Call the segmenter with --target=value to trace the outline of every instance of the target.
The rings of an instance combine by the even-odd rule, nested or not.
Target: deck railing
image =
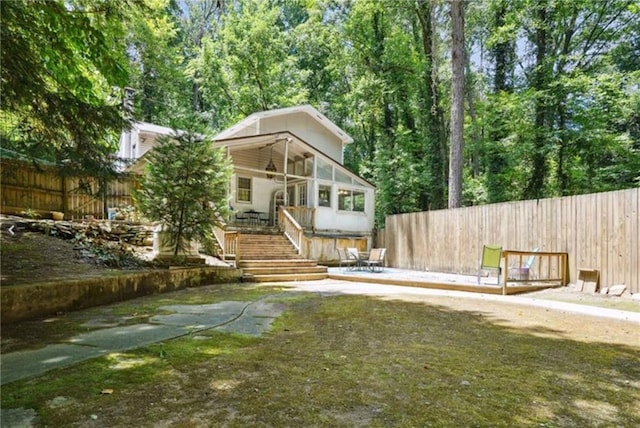
[[[220,227],[215,226],[213,230],[215,238],[217,242],[221,249],[222,255],[221,253],[222,260],[226,260],[228,257],[233,258],[235,264],[237,265],[237,261],[239,260],[239,246],[238,242],[239,233],[235,231],[226,231]]]
[[[536,283],[555,284],[563,286],[567,285],[568,281],[568,254],[564,252],[514,251],[516,250],[503,250],[502,255],[505,262],[505,268],[503,274],[503,294],[506,294],[507,283]],[[529,267],[523,268],[525,260],[530,257],[534,257],[533,264]]]
[[[285,208],[300,226],[304,229],[313,229],[315,225],[315,217],[316,209],[307,207],[299,206],[287,206],[283,208]]]
[[[278,223],[283,231],[285,235],[291,242],[294,246],[298,252],[298,255],[302,253],[302,247],[303,229],[289,212],[288,209],[291,207],[281,207],[278,211]]]

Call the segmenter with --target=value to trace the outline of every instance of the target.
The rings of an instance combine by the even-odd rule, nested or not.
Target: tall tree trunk
[[[437,52],[437,45],[434,34],[434,7],[431,0],[418,0],[417,4],[416,13],[419,20],[421,29],[422,49],[425,57],[423,74],[422,75],[423,83],[421,100],[427,129],[425,133],[427,153],[425,157],[430,165],[427,165],[431,179],[420,198],[422,209],[434,209],[446,207],[446,190],[448,178],[446,169],[447,159],[447,146],[444,113],[440,105],[441,99],[439,87],[439,77],[436,64]]]
[[[457,0],[451,0],[452,52],[451,58],[452,66],[452,93],[451,116],[451,139],[449,169],[449,187],[448,208],[460,207],[462,200],[463,154],[464,143],[463,138],[464,116],[464,2]]]
[[[567,116],[566,103],[567,95],[563,87],[562,90],[556,92],[555,103],[555,117],[557,121],[558,143],[557,167],[556,172],[560,194],[563,196],[569,195],[570,179],[567,171],[566,152],[568,151],[567,130]],[[572,40],[576,30],[576,24],[579,13],[578,9],[573,4],[572,13],[567,26],[562,35],[562,46],[557,67],[557,77],[566,74],[565,70],[567,59],[571,52],[570,51]]]
[[[493,79],[494,93],[498,93],[501,91],[510,91],[512,86],[510,78],[513,68],[514,44],[512,40],[504,39],[496,43],[491,49],[491,53],[495,61],[495,69]],[[506,16],[509,10],[508,3],[509,0],[500,0],[498,6],[495,11],[493,30],[499,30],[506,25]]]
[[[533,86],[537,94],[535,103],[534,134],[534,144],[532,162],[532,173],[525,191],[524,198],[538,199],[544,197],[544,184],[547,171],[546,153],[547,135],[546,129],[547,123],[548,103],[545,98],[545,91],[547,88],[549,76],[546,57],[547,49],[547,38],[549,19],[547,8],[547,0],[539,0],[535,5],[535,14],[537,25],[535,34],[536,56],[536,61]]]
[[[505,171],[509,167],[506,152],[502,142],[506,135],[503,116],[499,114],[495,114],[488,127],[488,140],[485,153],[484,164],[486,174],[487,192],[487,201],[491,203],[505,201],[509,199],[508,193],[504,190],[509,188]],[[490,53],[494,63],[493,88],[494,95],[498,95],[502,92],[511,92],[513,88],[511,77],[513,73],[515,52],[515,43],[510,39],[502,39],[491,48]],[[500,0],[495,12],[492,31],[502,31],[506,23],[506,17],[509,12],[509,0]],[[501,106],[497,104],[496,109],[500,110]]]
[[[479,174],[479,155],[478,148],[482,140],[482,135],[475,106],[475,97],[476,95],[474,90],[475,86],[467,49],[465,49],[465,93],[467,101],[469,117],[471,122],[471,136],[472,144],[474,148],[472,156],[472,174],[475,179]]]

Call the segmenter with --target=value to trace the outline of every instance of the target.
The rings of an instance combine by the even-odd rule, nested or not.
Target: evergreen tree
[[[176,133],[175,138],[161,137],[159,144],[149,154],[145,173],[141,178],[140,186],[134,195],[137,206],[145,217],[161,224],[164,232],[168,232],[170,244],[175,257],[188,247],[191,241],[195,240],[206,245],[212,241],[213,227],[219,224],[228,212],[227,190],[231,172],[231,165],[223,150],[214,148],[213,142],[193,133]]]

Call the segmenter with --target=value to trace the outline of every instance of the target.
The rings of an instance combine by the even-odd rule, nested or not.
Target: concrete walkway
[[[171,314],[154,316],[145,323],[100,329],[78,335],[63,343],[53,343],[38,349],[13,352],[1,356],[0,384],[5,384],[19,380],[38,376],[50,370],[66,367],[93,358],[115,352],[119,352],[137,348],[209,329],[258,336],[270,328],[273,321],[283,311],[280,305],[259,300],[255,302],[242,302],[234,301],[203,305],[173,305],[161,307],[160,310],[173,312]]]

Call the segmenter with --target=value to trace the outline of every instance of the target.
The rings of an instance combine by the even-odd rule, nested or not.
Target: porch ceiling
[[[280,132],[282,133],[265,134],[243,137],[239,137],[227,140],[219,140],[214,143],[218,146],[227,146],[231,152],[251,150],[260,150],[273,148],[273,155],[284,156],[286,139],[289,138],[290,142],[288,148],[288,159],[303,158],[308,158],[314,155],[309,147],[296,136],[288,132]]]
[[[269,152],[261,149],[268,149],[273,147],[273,157],[284,157],[285,143],[287,137],[291,139],[288,149],[288,160],[293,160],[310,158],[315,156],[319,156],[330,162],[344,172],[352,176],[367,187],[376,188],[373,184],[349,169],[338,161],[314,147],[307,142],[288,131],[283,131],[279,132],[214,140],[215,145],[219,147],[228,147],[231,152],[246,151],[251,150]]]

